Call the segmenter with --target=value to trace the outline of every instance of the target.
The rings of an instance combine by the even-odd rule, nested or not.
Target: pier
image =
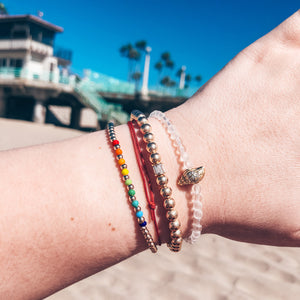
[[[57,33],[62,33],[63,29],[36,16],[30,15],[0,15],[0,117],[26,120],[41,123],[52,123],[60,126],[89,131],[104,127],[108,120],[113,120],[118,124],[125,123],[128,119],[131,110],[135,108],[140,109],[148,113],[155,109],[165,111],[183,103],[187,98],[179,92],[172,96],[166,93],[148,90],[148,74],[144,74],[145,78],[141,92],[136,91],[134,84],[130,83],[87,69],[82,79],[71,71],[72,51],[62,47],[55,46],[55,37]],[[145,70],[149,73],[149,65]]]

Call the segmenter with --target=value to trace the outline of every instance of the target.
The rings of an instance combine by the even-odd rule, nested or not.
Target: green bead
[[[125,183],[127,186],[131,184],[132,184],[132,180],[131,179],[127,179],[125,182]]]
[[[139,202],[136,200],[135,199],[132,203],[131,202],[132,206],[136,208],[137,206],[138,208]]]
[[[134,196],[135,194],[135,190],[132,189],[128,191],[129,196]]]

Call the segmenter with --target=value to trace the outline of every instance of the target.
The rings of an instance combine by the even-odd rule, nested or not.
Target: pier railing
[[[3,79],[9,80],[20,79],[24,79],[38,81],[50,82],[63,84],[68,85],[75,85],[75,80],[74,76],[66,74],[60,74],[57,72],[39,72],[25,68],[7,67],[0,67],[0,80]]]
[[[134,95],[136,92],[134,83],[129,83],[101,73],[89,71],[85,78],[78,81],[75,80],[75,75],[70,75],[66,73],[60,74],[58,71],[54,72],[40,72],[27,68],[5,67],[0,67],[0,79],[8,79],[12,80],[17,79],[23,79],[61,84],[70,86],[74,88],[81,82],[84,81],[85,88],[90,85],[89,89],[99,92],[104,92],[118,94]],[[149,88],[149,95],[160,97],[161,96],[182,97],[186,98],[193,94],[198,89],[194,88],[185,89],[156,87],[154,88]]]

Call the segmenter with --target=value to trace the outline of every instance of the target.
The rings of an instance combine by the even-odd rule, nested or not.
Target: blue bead
[[[143,216],[143,212],[142,211],[138,211],[137,213],[136,211],[136,215],[139,219],[140,218]]]
[[[141,227],[145,227],[147,224],[147,222],[145,220],[143,223],[139,224]]]
[[[133,202],[131,203],[133,207],[136,207],[134,208],[138,207],[139,203],[137,200],[133,200],[135,201],[131,201]]]

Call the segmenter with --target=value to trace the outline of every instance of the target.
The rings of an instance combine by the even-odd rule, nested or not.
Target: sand
[[[256,245],[235,242],[213,235],[203,235],[195,245],[184,244],[182,252],[178,254],[173,254],[165,247],[160,247],[158,255],[153,255],[149,250],[135,256],[106,270],[77,283],[47,298],[47,300],[71,300],[126,299],[142,300],[155,299],[198,299],[202,300],[245,299],[271,299],[300,300],[300,248],[286,248]],[[43,125],[20,121],[0,119],[0,150],[60,140],[84,134],[75,130],[59,128],[51,125]]]

